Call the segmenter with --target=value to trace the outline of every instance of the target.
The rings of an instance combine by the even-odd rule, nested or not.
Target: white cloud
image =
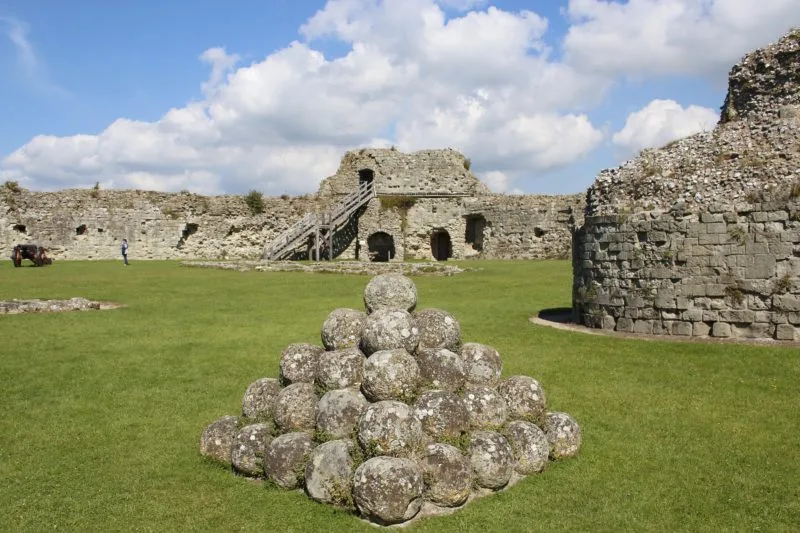
[[[21,20],[11,17],[0,17],[0,28],[14,48],[19,69],[22,75],[33,88],[42,93],[63,97],[68,96],[68,92],[49,79],[45,63],[37,54],[29,37],[30,29],[28,24]]]
[[[629,156],[634,154],[645,148],[659,147],[673,140],[685,137],[701,131],[713,129],[720,115],[712,109],[691,105],[685,108],[673,100],[654,100],[640,110],[629,114],[624,127],[613,135],[612,142],[622,151],[622,155]]]
[[[564,43],[567,61],[584,71],[592,71],[612,75],[622,74],[634,76],[680,74],[709,75],[721,81],[733,63],[746,53],[775,39],[800,21],[800,3],[796,0],[631,0],[624,2],[600,0],[570,0],[566,11],[572,22]]]

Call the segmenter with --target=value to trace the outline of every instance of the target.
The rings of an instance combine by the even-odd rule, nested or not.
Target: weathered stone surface
[[[280,384],[275,378],[261,378],[248,386],[243,397],[242,408],[242,414],[246,417],[260,419],[272,419],[275,411],[275,406],[278,395],[281,389]]]
[[[361,388],[366,398],[371,401],[392,400],[407,401],[415,396],[420,379],[418,366],[416,361],[405,349],[394,349],[375,352],[367,359],[364,365],[364,373]]]
[[[507,425],[505,435],[511,446],[516,460],[514,467],[517,473],[524,475],[531,475],[543,471],[547,466],[550,449],[550,445],[544,432],[537,426],[530,422],[522,420],[515,420]]]
[[[459,352],[461,345],[461,331],[459,322],[451,314],[444,310],[436,308],[429,308],[417,311],[413,315],[417,323],[420,333],[420,337],[419,348],[444,348],[454,352]]]
[[[275,422],[282,432],[314,431],[317,399],[313,385],[309,383],[296,383],[281,390],[277,397],[275,409]]]
[[[579,425],[569,414],[561,412],[547,412],[544,430],[550,445],[550,457],[553,459],[558,459],[575,456],[579,452],[582,440],[581,431]]]
[[[419,451],[423,442],[423,432],[420,422],[414,415],[413,409],[401,402],[393,400],[387,400],[370,404],[364,411],[359,421],[358,428],[358,442],[365,454],[369,457],[380,455],[409,456]]]
[[[414,404],[415,417],[420,421],[423,431],[435,440],[447,439],[451,440],[459,438],[462,434],[468,432],[470,428],[469,414],[465,403],[459,396],[452,392],[441,390],[424,391]]]
[[[231,464],[231,447],[238,431],[239,417],[227,415],[215,421],[205,428],[201,436],[200,443],[200,452],[202,455],[221,462]]]
[[[384,457],[373,457],[358,467],[353,478],[353,491],[355,502],[360,512],[369,519],[380,524],[387,525],[408,521],[418,513],[422,505],[423,481],[421,470],[413,461],[404,458]]]
[[[362,332],[366,318],[366,314],[362,311],[346,308],[338,308],[330,313],[323,324],[321,332],[321,338],[323,344],[327,350],[337,350],[349,348],[358,348],[361,342]]]
[[[505,437],[499,433],[488,431],[476,431],[472,436],[469,448],[469,458],[471,467],[476,483],[482,487],[494,490],[504,487],[509,481],[513,472],[515,460],[511,446]]]
[[[283,350],[280,361],[280,377],[282,385],[289,385],[295,383],[313,383],[315,378],[319,358],[324,350],[322,347],[306,343],[296,343],[288,346]]]
[[[354,467],[352,455],[355,445],[352,440],[345,439],[326,442],[320,445],[313,450],[305,470],[305,489],[308,495],[316,501],[349,508],[353,506],[352,486]]]
[[[421,380],[424,385],[437,389],[455,391],[463,388],[466,382],[467,366],[465,361],[460,355],[445,348],[418,348],[416,358],[419,367]]]
[[[410,278],[396,274],[384,274],[373,277],[364,290],[364,301],[368,314],[380,309],[399,309],[411,312],[416,307],[417,297],[416,286]]]
[[[361,415],[369,403],[359,391],[352,389],[338,389],[326,392],[316,405],[316,430],[330,438],[337,439],[348,438],[354,433]]]
[[[492,385],[497,382],[501,374],[502,368],[502,362],[499,353],[493,347],[478,343],[471,342],[466,343],[462,346],[461,355],[466,364],[466,379],[469,384]]]
[[[120,306],[107,302],[99,302],[77,297],[66,300],[42,300],[38,299],[24,300],[17,299],[0,301],[0,314],[11,314],[34,313],[76,311],[84,311],[102,309],[112,309]]]
[[[333,390],[352,387],[359,387],[362,380],[365,356],[357,347],[325,352],[320,355],[317,368],[316,383],[325,390]]]
[[[464,401],[468,414],[471,427],[475,429],[493,429],[503,425],[508,416],[508,411],[506,403],[502,396],[495,389],[485,386],[468,386],[464,392]]]
[[[546,410],[546,400],[544,391],[541,385],[536,379],[526,376],[513,376],[501,381],[497,387],[497,391],[504,399],[508,409],[508,418],[515,420],[526,420],[541,426],[544,421],[544,417]]]
[[[272,424],[258,423],[243,427],[236,436],[231,448],[231,462],[234,469],[244,475],[254,477],[261,477],[264,473],[263,461],[267,449],[272,440]]]
[[[419,461],[425,482],[424,498],[440,506],[451,507],[462,505],[470,495],[472,479],[471,465],[468,459],[456,448],[450,445],[442,443],[435,443],[426,446],[424,454]]]
[[[267,449],[264,460],[264,470],[268,478],[283,488],[292,489],[297,488],[304,479],[306,466],[311,452],[314,448],[313,439],[305,432],[294,432],[281,435],[272,440]]]
[[[410,353],[414,353],[419,341],[419,331],[412,315],[405,310],[383,308],[373,312],[367,317],[362,335],[362,349],[368,357],[379,350],[404,349]]]

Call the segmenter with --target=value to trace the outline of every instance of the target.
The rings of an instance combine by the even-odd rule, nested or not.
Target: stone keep
[[[573,236],[573,312],[575,321],[592,327],[643,334],[800,341],[800,123],[800,31],[794,30],[772,45],[748,55],[730,71],[728,94],[716,129],[683,139],[656,150],[649,150],[618,168],[602,172],[588,191],[585,223]]]
[[[322,347],[305,343],[289,345],[281,355],[279,379],[265,377],[247,386],[240,416],[224,416],[208,426],[201,435],[200,453],[229,465],[237,475],[270,481],[281,488],[302,488],[313,500],[343,507],[376,524],[389,525],[453,510],[476,498],[508,487],[524,476],[540,474],[551,461],[576,456],[581,444],[581,428],[567,413],[549,411],[544,390],[538,381],[528,376],[501,377],[502,360],[495,348],[474,342],[462,343],[459,322],[445,310],[434,308],[417,310],[417,290],[411,279],[395,273],[373,277],[363,292],[366,312],[350,309],[333,309],[321,328]]]

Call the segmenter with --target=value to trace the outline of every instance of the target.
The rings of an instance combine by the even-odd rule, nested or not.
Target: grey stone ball
[[[288,346],[283,350],[280,361],[280,377],[282,385],[289,385],[295,383],[313,383],[317,368],[319,357],[324,351],[323,347],[305,343],[296,343]]]
[[[280,486],[287,489],[293,489],[298,487],[303,479],[309,456],[314,447],[313,439],[306,433],[302,432],[294,432],[281,435],[273,439],[268,446],[264,459],[264,470],[267,477]]]
[[[422,505],[423,483],[422,472],[416,463],[406,458],[384,457],[375,457],[366,461],[357,468],[353,478],[353,493],[356,505],[361,514],[369,520],[382,525],[388,525],[400,523],[410,520],[418,513]]]
[[[346,308],[338,308],[331,312],[323,323],[321,334],[322,343],[327,350],[338,350],[347,348],[360,347],[362,332],[367,313],[358,310]]]
[[[404,349],[393,349],[376,352],[366,359],[361,389],[367,399],[371,401],[392,400],[406,401],[414,396],[420,381],[419,368],[415,359]]]
[[[305,470],[305,488],[308,495],[316,501],[348,508],[353,507],[352,485],[354,466],[352,453],[356,445],[350,440],[345,439],[326,442],[320,445],[313,450]]]
[[[374,312],[367,317],[362,335],[362,349],[367,356],[381,350],[404,349],[410,353],[414,353],[419,341],[419,330],[412,315],[406,311],[398,309],[381,309]]]
[[[271,419],[274,414],[276,401],[281,388],[279,381],[273,378],[263,378],[254,382],[248,386],[244,395],[242,405],[242,413],[245,417],[257,419]]]
[[[446,348],[417,348],[416,358],[420,371],[422,383],[436,389],[455,391],[463,388],[466,381],[466,363],[460,355]]]
[[[235,437],[231,450],[231,460],[234,470],[244,475],[252,477],[260,477],[264,474],[263,461],[267,449],[272,440],[272,425],[265,423],[257,423],[243,427]]]
[[[316,377],[316,382],[323,390],[333,390],[360,386],[362,380],[364,363],[366,359],[364,354],[356,347],[324,352],[319,358]]]
[[[507,404],[509,419],[529,421],[541,426],[543,423],[546,410],[546,399],[544,391],[540,383],[536,379],[526,376],[513,376],[500,382],[496,388]]]
[[[417,302],[417,288],[411,279],[400,274],[382,274],[374,277],[369,281],[364,291],[364,302],[368,313],[387,308],[402,309],[408,311],[413,311]]]
[[[507,439],[499,433],[488,431],[476,431],[472,436],[468,453],[471,467],[476,483],[481,487],[496,490],[505,486],[509,481],[513,472],[515,460],[512,448]]]
[[[576,456],[580,450],[582,439],[581,430],[576,420],[567,413],[559,412],[548,412],[546,415],[544,431],[550,444],[550,456],[553,460]]]
[[[425,391],[417,400],[414,405],[415,415],[420,422],[424,432],[435,440],[446,439],[457,439],[464,433],[468,432],[470,428],[470,422],[468,410],[462,398],[452,392],[441,390]]]
[[[492,347],[478,343],[465,343],[462,347],[461,354],[466,364],[466,378],[468,383],[483,385],[493,385],[499,379],[502,369],[502,362],[499,353]]]
[[[421,448],[424,439],[421,425],[419,421],[414,415],[414,411],[407,405],[401,402],[393,400],[385,400],[368,405],[359,420],[357,440],[365,455],[369,457],[381,455],[404,456],[410,456]]]
[[[315,430],[315,420],[317,399],[313,385],[309,383],[296,383],[281,390],[276,401],[275,422],[282,432],[311,431]]]
[[[441,506],[453,507],[465,504],[471,492],[472,476],[470,461],[455,447],[444,443],[435,443],[427,446],[423,455],[419,462],[425,482],[425,499]]]
[[[490,387],[473,385],[466,388],[464,392],[464,400],[469,416],[471,427],[475,429],[494,429],[504,424],[507,419],[507,408],[505,400],[497,391]]]
[[[531,475],[541,472],[547,467],[550,445],[544,432],[536,425],[528,421],[516,420],[508,424],[505,431],[506,437],[513,449],[516,461],[514,469],[521,475]]]
[[[326,392],[316,405],[316,430],[330,438],[335,439],[349,438],[357,428],[359,419],[368,402],[359,391],[352,389],[339,389]]]
[[[231,447],[238,431],[239,417],[228,415],[222,417],[208,425],[201,434],[200,443],[200,453],[204,456],[223,463],[231,464]]]
[[[461,330],[459,322],[449,313],[444,310],[436,308],[430,308],[417,311],[413,315],[417,322],[418,327],[420,331],[420,337],[419,348],[444,348],[454,352],[459,352],[461,345]]]

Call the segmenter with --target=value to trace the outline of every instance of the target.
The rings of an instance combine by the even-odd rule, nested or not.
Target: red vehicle
[[[35,266],[42,266],[52,264],[52,259],[47,257],[45,248],[35,244],[18,244],[13,249],[11,258],[15,267],[21,267],[23,259],[28,259],[32,261]]]

